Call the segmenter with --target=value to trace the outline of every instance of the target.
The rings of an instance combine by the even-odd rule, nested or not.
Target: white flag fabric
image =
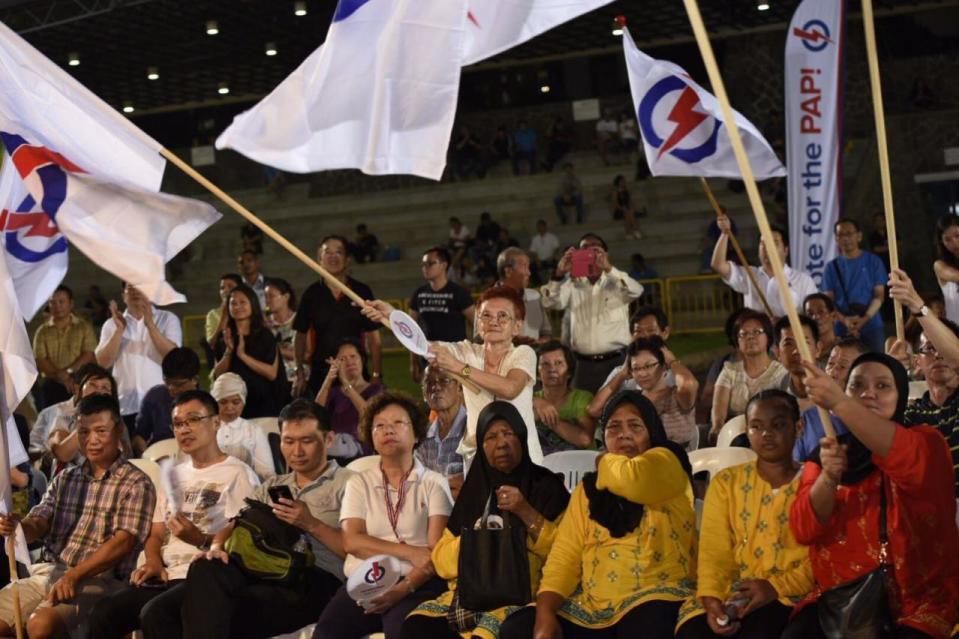
[[[466,33],[464,64],[472,64],[507,50],[580,15],[612,2],[614,0],[471,0]]]
[[[0,136],[4,149],[4,161],[0,173],[0,236],[24,315],[29,318],[41,307],[65,274],[68,243],[73,243],[98,265],[141,289],[155,303],[163,305],[186,300],[165,281],[164,264],[219,217],[210,205],[158,193],[166,161],[158,154],[162,147],[4,25],[0,24]]]
[[[444,169],[459,88],[467,0],[339,0],[325,43],[307,58],[298,69],[252,109],[239,115],[215,142],[218,149],[231,148],[260,163],[298,173],[355,167],[368,174],[411,174],[439,180]]]
[[[0,246],[0,423],[2,427],[0,434],[0,513],[10,513],[12,508],[12,484],[10,476],[10,468],[29,461],[13,419],[13,411],[28,394],[37,376],[37,371],[31,346],[18,304],[14,285],[6,266],[7,262]],[[29,567],[30,563],[29,553],[22,529],[18,526],[15,541],[15,554],[17,561]]]
[[[790,254],[797,267],[809,273],[817,285],[822,285],[826,265],[836,257],[835,223],[841,217],[843,172],[842,151],[842,125],[844,93],[845,0],[803,0],[794,13],[787,35],[785,51],[785,113],[787,165],[789,169],[788,196]]]
[[[652,174],[659,176],[692,176],[742,178],[729,138],[728,129],[723,124],[721,108],[716,98],[690,78],[686,71],[671,62],[655,59],[638,50],[628,30],[624,28],[623,43],[631,89],[647,161]],[[733,112],[756,180],[785,175],[785,169],[765,139],[749,121],[738,112]]]

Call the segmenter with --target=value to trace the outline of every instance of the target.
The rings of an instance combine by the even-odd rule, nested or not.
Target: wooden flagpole
[[[731,228],[728,235],[731,244],[753,287],[757,292],[767,315],[772,319],[775,316],[759,283],[754,272],[745,256],[741,246]],[[704,177],[700,176],[700,181],[717,217],[724,214],[715,196]]]
[[[863,20],[877,140],[877,144],[886,227],[890,266],[893,271],[899,268],[898,251],[890,171],[882,95],[881,81],[879,72],[872,3],[872,0],[862,0]],[[898,300],[894,300],[896,335],[898,340],[904,341],[904,329],[902,305]]]
[[[705,27],[696,0],[683,0],[699,48],[715,95],[722,109],[723,117],[741,174],[749,196],[749,200],[758,224],[777,281],[782,302],[788,316],[791,330],[796,337],[796,342],[803,360],[815,364],[811,351],[803,336],[804,332],[785,276],[782,257],[776,247],[771,229],[739,131]],[[834,438],[836,435],[828,411],[821,407],[817,407],[826,435]]]
[[[19,592],[17,565],[15,552],[16,532],[7,537],[5,547],[9,565],[11,589],[13,602],[16,635],[17,639],[24,639],[24,630]]]
[[[268,236],[322,277],[329,286],[337,288],[345,295],[360,307],[365,306],[367,302],[342,282],[331,274],[318,263],[310,257],[228,194],[214,184],[171,151],[165,148],[160,148],[160,154],[196,181],[239,214],[260,229]],[[464,378],[454,371],[446,371],[446,373],[474,392],[478,393],[479,389],[474,382]],[[389,320],[384,318],[383,323],[385,327],[390,328]]]

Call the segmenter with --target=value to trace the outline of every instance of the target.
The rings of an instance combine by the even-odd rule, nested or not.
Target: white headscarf
[[[247,387],[243,379],[237,374],[228,372],[221,375],[216,379],[210,392],[213,397],[218,401],[238,394],[245,405],[247,397]]]

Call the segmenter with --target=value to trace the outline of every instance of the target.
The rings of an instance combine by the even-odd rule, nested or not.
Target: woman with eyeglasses
[[[670,440],[685,446],[694,438],[696,427],[695,408],[699,385],[695,375],[675,357],[658,336],[635,339],[627,349],[627,365],[622,368],[635,383],[638,390],[654,404]],[[615,394],[625,380],[622,374],[616,376],[597,393],[589,407],[589,413],[599,414],[608,399]]]
[[[797,542],[788,524],[788,515],[799,489],[800,467],[791,456],[797,433],[802,426],[797,398],[781,390],[770,388],[750,398],[746,412],[749,443],[758,456],[756,460],[719,471],[711,481],[705,498],[699,540],[696,596],[688,600],[680,610],[677,639],[712,639],[718,637],[737,637],[741,639],[760,639],[780,636],[794,607],[814,586],[808,549]]]
[[[744,311],[733,325],[741,357],[740,361],[726,363],[715,384],[711,415],[710,441],[714,442],[725,423],[733,417],[744,414],[748,399],[760,391],[770,388],[779,388],[789,372],[778,362],[768,355],[774,329],[767,315],[754,311]]]
[[[532,399],[536,375],[536,353],[527,345],[514,346],[513,340],[522,330],[525,317],[525,304],[521,293],[509,287],[499,286],[487,289],[478,300],[477,326],[482,345],[466,340],[459,342],[432,342],[430,348],[434,365],[471,381],[480,389],[476,392],[464,386],[463,392],[467,413],[466,433],[457,451],[463,456],[467,471],[477,451],[476,433],[478,416],[484,407],[495,399],[507,400],[515,406],[526,424],[535,424]],[[388,317],[393,307],[382,301],[376,300],[368,303],[362,313],[377,322]],[[528,428],[527,441],[529,453],[534,463],[541,464],[543,456],[536,429]]]
[[[313,639],[353,639],[383,631],[388,639],[398,639],[404,619],[418,605],[436,597],[446,590],[446,583],[437,577],[431,558],[431,551],[443,535],[452,507],[452,500],[446,480],[442,475],[427,469],[414,457],[414,449],[427,433],[427,418],[416,402],[402,393],[384,392],[370,401],[360,423],[360,435],[363,441],[371,444],[380,457],[379,463],[367,470],[353,475],[347,482],[340,510],[344,549],[347,554],[343,570],[347,578],[363,564],[363,560],[378,555],[389,555],[401,561],[403,578],[395,585],[378,596],[360,605],[350,597],[345,587],[340,588],[324,610],[314,630]]]
[[[805,383],[809,398],[839,418],[849,431],[837,439],[825,437],[803,466],[798,495],[790,510],[790,525],[797,540],[808,547],[816,588],[798,605],[783,639],[812,639],[853,636],[856,629],[829,619],[866,619],[888,628],[888,632],[865,635],[913,639],[950,637],[959,618],[959,533],[955,524],[956,508],[953,483],[953,464],[947,442],[933,425],[903,426],[908,394],[908,374],[899,362],[886,354],[868,353],[859,356],[851,367],[845,391],[828,374],[808,365]],[[877,586],[870,594],[854,584],[861,579]],[[849,589],[863,594],[851,599]]]

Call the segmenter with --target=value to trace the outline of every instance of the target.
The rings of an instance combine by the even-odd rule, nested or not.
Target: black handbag
[[[482,517],[480,529],[473,529],[464,527],[461,534],[459,551],[457,593],[459,606],[471,611],[490,611],[507,605],[524,606],[532,600],[529,563],[527,553],[525,535],[514,535],[510,522],[511,517],[505,514],[502,529],[491,529],[487,527],[488,512]]]
[[[820,624],[826,639],[895,639],[896,633],[890,602],[891,564],[888,560],[888,545],[885,484],[884,478],[880,486],[879,536],[880,542],[879,565],[876,569],[856,579],[826,591],[820,596],[817,607]]]

